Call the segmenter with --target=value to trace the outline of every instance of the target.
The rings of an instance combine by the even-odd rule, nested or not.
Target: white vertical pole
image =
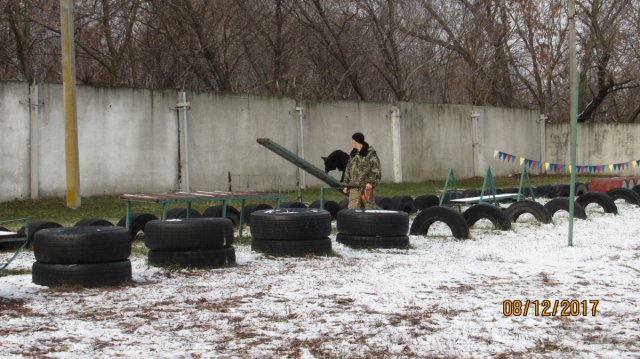
[[[299,139],[300,143],[298,147],[299,149],[299,156],[305,160],[305,153],[304,148],[305,150],[304,131],[304,114],[303,109],[301,105],[295,107],[298,114],[299,122]],[[300,184],[301,189],[306,189],[307,185],[306,184],[306,172],[299,168]]]
[[[79,162],[75,91],[76,93],[75,80],[76,73],[75,64],[75,52],[74,35],[73,12],[73,1],[69,0],[60,0],[61,32],[62,68],[63,88],[63,96],[65,127],[65,147],[66,181],[67,186],[66,197],[67,207],[75,209],[81,206],[80,191]]]
[[[393,163],[394,183],[400,183],[403,181],[402,164],[402,142],[400,116],[400,112],[398,106],[392,106],[391,111],[392,138],[393,152]]]
[[[540,126],[540,161],[542,162],[546,162],[546,120],[549,118],[544,114],[540,114],[539,120]],[[545,166],[541,166],[540,169],[540,173],[544,173],[547,171],[546,170]]]
[[[479,151],[479,120],[480,114],[476,112],[472,112],[470,116],[472,120],[472,137],[473,145],[472,143],[473,151],[473,176],[477,177],[481,175],[481,171],[479,167],[479,156],[480,158]]]
[[[186,100],[186,92],[181,90],[178,94],[178,102],[177,106],[179,114],[179,130],[181,134],[179,137],[180,145],[180,163],[181,191],[186,192],[190,192],[191,189],[190,184],[189,145],[188,128],[188,109],[190,105]]]
[[[39,173],[38,169],[39,167],[38,160],[39,162],[38,151],[38,124],[41,111],[40,110],[39,87],[35,82],[30,87],[30,104],[29,108],[30,114],[30,142],[29,154],[30,160],[30,198],[35,199],[39,197]]]
[[[570,187],[569,218],[568,241],[568,246],[573,246],[573,223],[575,190],[576,168],[577,125],[579,80],[577,68],[576,49],[576,35],[575,12],[575,0],[569,0],[568,18],[569,22],[569,50],[570,72],[570,93],[571,97],[570,106],[571,132],[571,163],[570,168],[571,172]]]

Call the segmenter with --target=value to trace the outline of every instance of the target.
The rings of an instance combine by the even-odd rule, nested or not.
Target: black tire
[[[418,211],[421,211],[427,208],[440,205],[439,204],[439,197],[435,195],[422,195],[415,198],[414,202]]]
[[[184,251],[162,251],[150,250],[148,254],[148,264],[154,266],[173,266],[197,268],[218,268],[236,265],[235,249],[232,246],[219,249]]]
[[[32,280],[35,284],[52,287],[66,285],[80,285],[86,287],[111,286],[118,285],[131,281],[132,277],[132,272],[130,260],[124,260],[115,262],[78,264],[54,264],[35,262],[32,267]]]
[[[570,195],[570,185],[566,184],[559,184],[554,186],[555,193],[554,198],[559,197],[569,197]]]
[[[407,213],[399,211],[347,209],[339,212],[337,220],[337,229],[339,233],[362,236],[401,236],[406,235],[409,225],[409,217]]]
[[[250,225],[251,215],[254,212],[258,210],[272,209],[273,208],[271,205],[267,204],[261,204],[253,203],[245,206],[243,211],[244,213],[244,222],[246,225]]]
[[[104,219],[96,218],[85,218],[87,219],[82,219],[75,223],[73,227],[78,227],[97,226],[115,226],[109,221]]]
[[[349,202],[348,198],[343,198],[339,203],[340,208],[342,209],[346,209],[348,208],[348,204]]]
[[[393,210],[393,208],[394,204],[392,199],[388,197],[380,196],[376,196],[375,199],[376,206],[381,209],[388,210]]]
[[[128,258],[131,252],[131,239],[130,234],[125,228],[112,226],[86,226],[84,227],[64,227],[45,229],[36,233],[33,241],[35,258],[37,262],[56,264],[75,264],[98,263],[122,261]]]
[[[550,185],[538,185],[534,190],[534,194],[536,197],[540,197],[551,198],[554,196],[555,190],[554,186]]]
[[[373,236],[360,236],[338,233],[336,237],[336,241],[353,248],[391,248],[406,249],[409,245],[409,236],[393,236],[389,237]]]
[[[392,198],[393,205],[392,209],[397,211],[401,211],[405,212],[409,214],[415,213],[417,210],[414,201],[411,197],[407,196],[396,196]]]
[[[132,241],[140,231],[144,232],[145,224],[152,220],[157,220],[158,217],[150,213],[130,213],[130,226],[129,231],[131,235]],[[118,221],[117,226],[124,227],[126,226],[126,215]]]
[[[623,188],[616,188],[607,192],[607,195],[615,201],[619,199],[624,199],[627,203],[636,205],[640,205],[640,195],[634,191],[629,189]]]
[[[635,186],[631,189],[635,192],[640,195],[640,184]]]
[[[285,208],[281,209],[272,209],[255,211],[252,215],[251,236],[256,239],[285,240],[306,240],[327,238],[331,232],[331,216],[329,212],[325,210],[310,208]]]
[[[324,239],[289,241],[252,239],[251,248],[254,251],[263,253],[268,255],[286,257],[284,256],[297,257],[303,257],[307,255],[325,256],[331,253],[331,241],[328,237]]]
[[[618,214],[617,207],[613,199],[603,192],[588,192],[578,197],[576,200],[586,211],[588,205],[593,203],[597,204],[602,207],[605,213],[609,213]]]
[[[207,208],[203,213],[202,211],[201,217],[214,218],[218,218],[222,217],[223,207],[222,205],[217,205],[215,206],[211,206]],[[227,205],[226,218],[230,220],[233,224],[235,226],[239,225],[240,219],[240,213],[235,207]]]
[[[588,192],[589,191],[587,186],[585,183],[577,182],[575,184],[575,196],[579,196],[584,194]]]
[[[217,249],[233,244],[233,226],[230,220],[221,218],[191,218],[189,219],[177,219],[164,221],[160,220],[154,220],[147,223],[144,240],[146,247],[151,250],[166,251],[196,250],[207,249]]]
[[[506,214],[511,222],[516,222],[517,220],[522,214],[527,213],[531,214],[535,217],[538,222],[542,223],[547,224],[552,222],[552,217],[548,210],[544,206],[537,202],[530,200],[524,200],[515,202],[509,206],[506,210]]]
[[[411,225],[410,234],[415,235],[427,235],[429,229],[432,224],[439,221],[445,223],[450,229],[454,237],[458,239],[469,239],[469,228],[463,216],[456,211],[446,207],[437,206],[425,209],[418,214]]]
[[[486,219],[492,222],[495,228],[501,230],[507,230],[511,229],[511,222],[504,212],[499,208],[495,206],[487,204],[478,204],[472,206],[463,212],[463,217],[470,228],[480,219]]]
[[[186,208],[172,208],[167,211],[166,219],[178,219],[187,218],[187,213],[188,209]],[[196,218],[201,217],[201,215],[199,211],[193,208],[192,207],[190,213],[189,211],[190,217],[188,218]]]
[[[53,228],[58,228],[63,226],[53,221],[42,220],[37,221],[33,221],[29,223],[29,227],[28,244],[26,245],[31,246],[33,243],[33,239],[35,234],[39,231],[44,229]],[[17,233],[21,235],[25,235],[25,228],[21,227]]]
[[[307,207],[304,203],[296,201],[291,201],[293,202],[281,202],[280,204],[280,208],[307,208]]]
[[[450,203],[451,198],[452,199],[456,199],[461,198],[461,193],[458,191],[447,191],[442,194],[443,202],[441,203],[446,204]]]
[[[479,197],[481,193],[481,191],[477,189],[467,189],[462,192],[461,195],[462,198]]]
[[[337,202],[333,201],[325,201],[324,204],[324,209],[330,212],[332,220],[336,219],[337,215],[337,213],[341,210],[340,206]],[[320,201],[316,200],[309,205],[309,208],[320,208]]]
[[[557,212],[561,210],[569,212],[570,198],[564,197],[560,197],[550,200],[552,201],[547,202],[544,206],[551,215],[552,217]],[[587,218],[586,213],[583,207],[576,201],[574,203],[574,218],[585,219]]]

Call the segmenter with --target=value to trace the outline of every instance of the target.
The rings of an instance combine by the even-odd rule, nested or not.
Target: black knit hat
[[[365,138],[363,134],[359,132],[352,134],[352,139],[356,141],[356,142],[360,144],[364,144],[365,140]]]

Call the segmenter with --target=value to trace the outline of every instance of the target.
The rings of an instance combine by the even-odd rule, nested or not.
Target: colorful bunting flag
[[[535,169],[539,169],[543,168],[548,171],[563,173],[571,173],[572,169],[570,165],[562,163],[550,163],[526,158],[518,155],[496,150],[495,150],[492,157],[511,163],[516,163],[522,166]],[[576,165],[575,170],[579,173],[602,173],[622,171],[632,168],[640,167],[640,160],[632,160],[634,161],[607,164],[591,165]]]

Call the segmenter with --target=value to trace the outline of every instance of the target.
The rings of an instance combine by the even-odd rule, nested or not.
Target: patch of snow
[[[620,202],[618,216],[589,207],[587,220],[574,221],[574,247],[567,246],[568,215],[555,215],[551,224],[540,224],[523,216],[510,231],[498,231],[485,224],[471,228],[471,240],[453,240],[447,227],[438,222],[431,227],[429,236],[410,236],[411,249],[352,249],[332,240],[335,256],[307,258],[271,258],[251,251],[249,244],[236,244],[237,267],[207,270],[170,270],[148,266],[144,255],[132,256],[133,283],[118,287],[87,289],[42,287],[32,283],[30,274],[0,276],[1,357],[45,356],[59,358],[96,357],[289,357],[313,358],[328,357],[492,357],[496,356],[618,358],[640,356],[640,208]],[[504,300],[545,300],[599,300],[595,316],[535,316],[530,308],[527,316],[504,316]],[[31,269],[33,252],[22,252],[9,269]],[[0,261],[11,253],[4,252]]]

